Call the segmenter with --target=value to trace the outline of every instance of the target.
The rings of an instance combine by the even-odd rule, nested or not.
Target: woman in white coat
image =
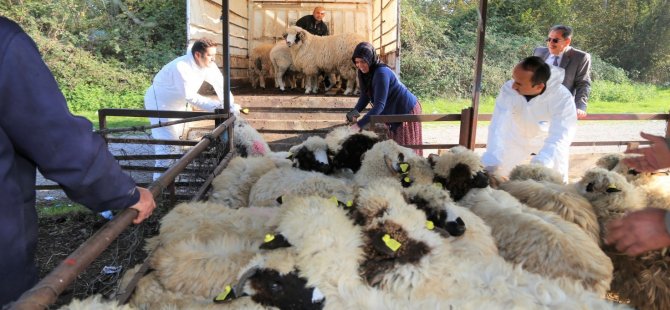
[[[217,108],[222,108],[223,92],[223,77],[221,72],[214,61],[216,53],[216,44],[207,38],[196,41],[187,54],[179,57],[164,66],[154,78],[153,83],[146,92],[144,99],[145,110],[191,111],[193,107],[205,111],[212,111]],[[186,129],[184,123],[165,127],[152,128],[152,139],[167,140],[185,139]],[[218,98],[213,100],[197,93],[204,81],[213,86]],[[156,155],[172,154],[180,151],[177,147],[166,145],[154,145]],[[162,118],[150,118],[151,125],[176,120],[176,119]],[[156,167],[168,167],[173,160],[156,160]],[[230,93],[231,111],[236,112],[240,110],[234,105],[232,95]],[[154,173],[155,181],[162,173]]]
[[[493,115],[489,128],[486,152],[482,155],[482,162],[490,173],[506,177],[513,168],[526,160],[534,153],[531,162],[555,169],[562,174],[565,182],[568,176],[569,148],[575,133],[577,118],[573,100],[570,91],[561,84],[564,74],[563,69],[556,67],[550,68],[541,58],[535,56],[526,58],[516,65],[513,72],[513,79],[503,85],[497,98]]]

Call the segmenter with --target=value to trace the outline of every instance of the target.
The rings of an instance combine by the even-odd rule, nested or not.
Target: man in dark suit
[[[548,47],[539,47],[534,50],[534,56],[538,56],[544,59],[546,63],[550,65],[559,66],[565,70],[565,76],[562,84],[569,89],[573,95],[578,117],[580,119],[586,117],[586,112],[588,97],[590,90],[591,80],[590,76],[591,62],[590,54],[574,48],[570,46],[572,35],[572,28],[564,25],[557,25],[552,27],[546,40]]]

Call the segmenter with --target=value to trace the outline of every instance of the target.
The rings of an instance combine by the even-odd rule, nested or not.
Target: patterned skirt
[[[417,145],[422,144],[422,128],[420,122],[403,122],[401,126],[394,131],[390,131],[390,138],[399,144],[404,145]],[[416,106],[408,113],[415,115],[422,114],[422,110],[420,102],[417,101]],[[422,149],[414,149],[414,152],[419,155],[423,157],[423,153]]]

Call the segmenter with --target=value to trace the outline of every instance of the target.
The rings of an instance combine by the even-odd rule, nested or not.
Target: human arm
[[[123,172],[101,137],[93,132],[92,124],[84,118],[73,116],[69,111],[65,100],[53,76],[42,60],[35,43],[22,31],[12,36],[6,48],[0,47],[5,53],[0,55],[0,91],[3,97],[3,104],[0,104],[0,125],[11,142],[16,154],[33,162],[45,177],[58,183],[72,200],[98,212],[111,209],[122,209],[135,205],[141,197],[132,178]]]
[[[548,108],[551,114],[550,122],[547,136],[542,147],[530,162],[536,163],[550,168],[554,163],[555,159],[560,157],[569,147],[575,134],[577,118],[571,95],[567,90],[563,88],[563,91],[551,95],[556,97],[548,100],[549,107]]]
[[[607,231],[605,243],[615,246],[616,249],[630,256],[636,256],[651,250],[659,249],[670,246],[670,236],[667,225],[670,221],[670,216],[666,210],[655,208],[646,208],[626,215],[622,218],[610,221],[607,225]]]
[[[206,111],[213,111],[214,109],[222,107],[222,96],[223,78],[221,74],[217,69],[215,64],[211,64],[209,68],[201,69],[199,68],[195,69],[187,62],[180,62],[176,64],[177,73],[172,75],[175,86],[184,93],[185,101],[198,109]],[[218,98],[213,99],[203,96],[198,93],[203,81],[206,81],[215,88]]]
[[[482,164],[486,167],[486,171],[494,175],[497,169],[497,168],[502,162],[502,158],[504,150],[504,140],[503,136],[505,129],[503,128],[507,122],[511,122],[511,110],[509,94],[506,90],[510,84],[508,81],[501,89],[495,103],[494,110],[488,130],[488,135],[486,149],[485,153],[482,156]]]
[[[585,117],[587,108],[588,101],[588,97],[590,93],[591,89],[591,79],[590,75],[591,67],[591,57],[589,53],[584,53],[584,56],[577,69],[575,78],[574,83],[575,93],[574,100],[575,106],[577,110],[577,116],[581,118]]]
[[[373,96],[372,101],[372,107],[357,123],[360,128],[364,127],[369,123],[371,115],[380,115],[388,103],[387,101],[390,83],[390,79],[395,77],[388,74],[394,74],[389,70],[385,70],[381,67],[377,68],[371,84],[372,92]],[[361,89],[361,98],[364,94],[363,89]],[[356,110],[360,111],[357,103]]]
[[[642,156],[624,158],[624,162],[631,167],[642,172],[652,172],[666,168],[670,168],[670,148],[665,137],[648,134],[641,131],[640,136],[651,142],[650,146],[626,150],[626,153],[631,154],[641,154]]]

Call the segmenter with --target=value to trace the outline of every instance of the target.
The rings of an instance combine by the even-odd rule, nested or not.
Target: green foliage
[[[595,81],[592,85],[590,100],[596,101],[611,102],[628,103],[637,102],[653,98],[656,94],[656,87],[648,84],[630,83],[615,83],[608,81]]]

